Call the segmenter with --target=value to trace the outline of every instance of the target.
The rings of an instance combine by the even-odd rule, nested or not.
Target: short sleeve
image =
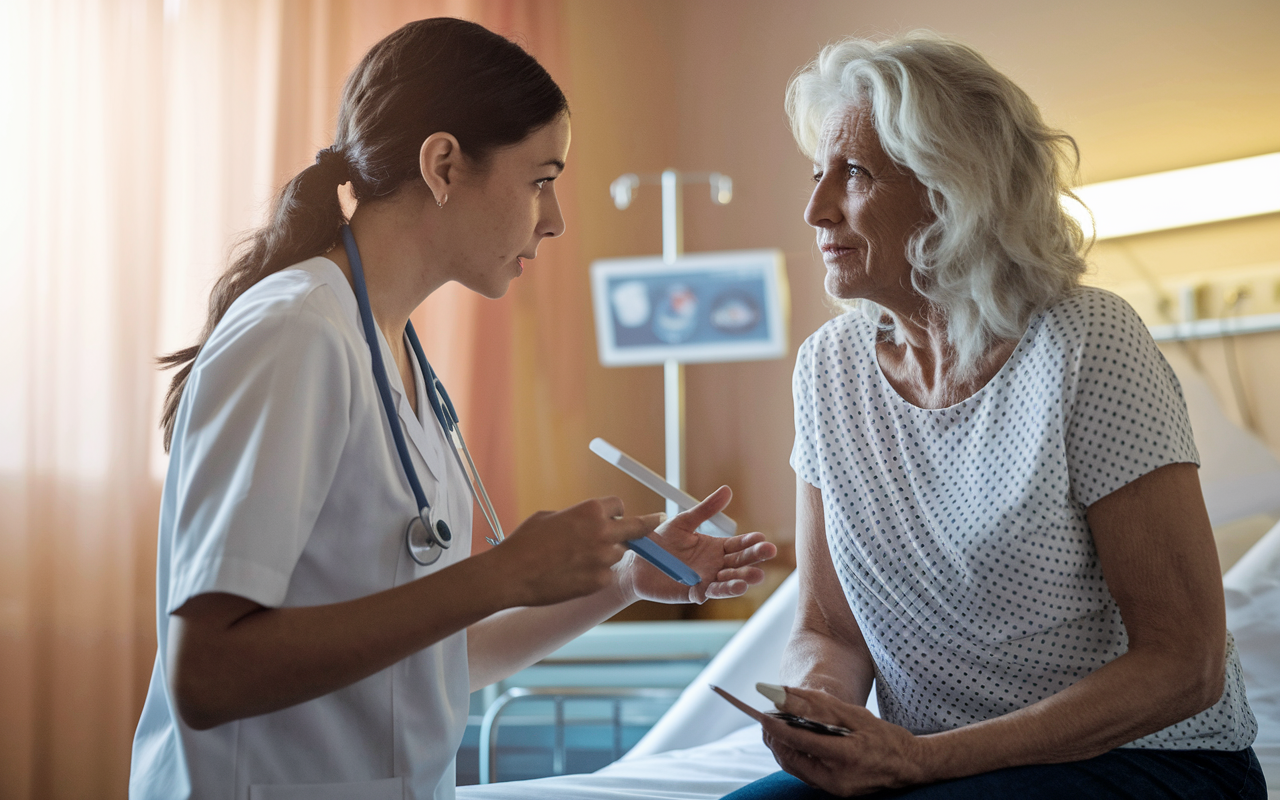
[[[168,481],[176,481],[172,515],[173,547],[169,562],[167,610],[170,614],[195,595],[217,591],[239,595],[266,606],[278,606],[285,598],[291,576],[330,490],[350,427],[351,380],[349,351],[334,323],[305,299],[280,308],[232,309],[203,348],[185,389],[175,427]]]
[[[820,477],[817,434],[817,416],[813,386],[813,369],[814,337],[811,336],[800,346],[793,374],[792,389],[793,395],[795,436],[790,463],[797,476],[811,485],[820,488]]]
[[[1064,312],[1058,323],[1075,329],[1065,332],[1079,343],[1074,356],[1074,392],[1070,400],[1066,450],[1072,495],[1086,507],[1151,471],[1170,463],[1200,463],[1179,381],[1137,314],[1122,298],[1099,289],[1084,290],[1058,308]]]

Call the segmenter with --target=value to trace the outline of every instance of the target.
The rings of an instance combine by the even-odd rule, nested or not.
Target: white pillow
[[[1259,724],[1258,737],[1254,746],[1270,786],[1280,785],[1280,522],[1267,532],[1224,576],[1227,624],[1234,636],[1242,663],[1248,700]]]

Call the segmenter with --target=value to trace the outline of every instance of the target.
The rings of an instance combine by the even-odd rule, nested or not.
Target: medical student
[[[346,81],[334,144],[284,188],[265,227],[255,232],[213,289],[209,319],[199,344],[165,358],[177,371],[162,416],[171,457],[162,500],[158,555],[158,655],[134,743],[130,792],[133,798],[317,799],[446,798],[454,796],[454,758],[467,720],[469,692],[520,670],[638,598],[677,603],[737,595],[763,578],[757,564],[776,553],[759,532],[725,540],[701,536],[693,529],[727,504],[730,492],[722,487],[696,508],[661,524],[661,515],[627,516],[617,498],[603,498],[527,518],[499,546],[469,558],[473,490],[449,427],[455,418],[407,327],[409,315],[430,293],[451,280],[492,299],[503,295],[544,238],[564,231],[554,186],[567,158],[571,130],[565,97],[543,68],[519,47],[477,25],[450,18],[413,22],[376,44]],[[624,541],[650,534],[703,578],[696,587],[681,586],[624,549]],[[336,189],[349,181],[358,203],[346,229]]]

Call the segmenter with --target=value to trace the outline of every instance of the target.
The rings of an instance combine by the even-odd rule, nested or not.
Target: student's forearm
[[[732,497],[728,487],[721,487],[690,509],[665,522],[658,536],[662,547],[683,560],[702,580],[695,588],[675,582],[631,553],[612,565],[610,579],[601,582],[597,590],[553,605],[508,609],[471,626],[468,631],[469,672],[472,690],[497,682],[534,663],[592,627],[604,621],[639,598],[666,603],[701,602],[710,597],[735,597],[764,578],[757,564],[774,556],[777,550],[758,532],[722,539],[697,534],[697,527],[723,509]],[[651,515],[655,526],[664,515]]]
[[[511,608],[492,615],[470,626],[468,630],[468,656],[470,681],[472,691],[497,682],[531,665],[591,628],[606,620],[630,604],[634,598],[627,597],[617,582],[594,594],[550,606]]]
[[[508,586],[495,571],[504,567],[479,555],[399,587],[357,599],[328,605],[290,608],[265,608],[234,595],[201,595],[170,618],[170,680],[181,716],[190,726],[201,729],[295,705],[355,683],[501,609],[513,602],[503,587]]]

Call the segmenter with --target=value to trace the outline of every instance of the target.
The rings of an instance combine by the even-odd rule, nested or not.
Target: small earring
[[[446,204],[448,197],[446,193],[442,198],[437,200],[437,204],[438,208],[443,208],[445,202]]]

